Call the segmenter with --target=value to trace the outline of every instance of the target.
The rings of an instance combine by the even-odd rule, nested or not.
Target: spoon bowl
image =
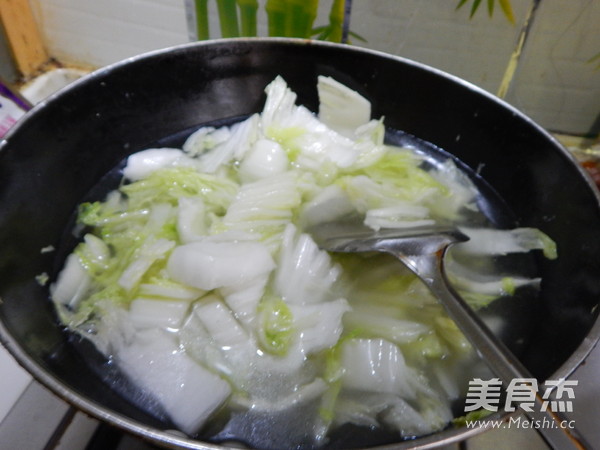
[[[553,450],[592,448],[575,429],[562,428],[559,423],[569,423],[565,417],[544,407],[546,401],[537,390],[537,381],[510,350],[502,343],[449,283],[444,266],[444,257],[449,247],[457,243],[468,241],[469,237],[454,227],[437,226],[427,227],[372,230],[353,221],[349,221],[330,222],[314,226],[308,230],[317,244],[325,251],[347,253],[382,252],[394,256],[422,280],[444,307],[448,315],[458,326],[480,356],[506,386],[515,381],[525,381],[531,390],[531,396],[527,400],[535,403],[535,408],[522,408],[526,415],[533,420],[550,420],[556,423],[556,427],[540,428],[536,429]]]

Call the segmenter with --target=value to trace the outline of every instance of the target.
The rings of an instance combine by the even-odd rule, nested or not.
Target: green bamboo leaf
[[[597,63],[597,64],[595,68],[596,70],[600,69],[600,52],[592,57],[586,62],[591,63]]]
[[[515,18],[514,14],[510,0],[499,0],[500,5],[504,13],[504,14],[507,18],[512,24],[515,24]]]
[[[456,8],[457,10],[461,8],[467,1],[468,0],[460,0],[460,2],[458,4]]]
[[[513,24],[515,23],[515,18],[511,3],[511,0],[498,0],[499,3],[506,18]],[[473,0],[470,13],[470,18],[473,18],[479,8],[481,4],[481,0]],[[492,17],[495,9],[496,0],[487,0],[487,6],[488,12],[490,17]],[[456,9],[458,10],[460,8],[468,2],[468,0],[460,0],[457,5]]]
[[[315,39],[321,40],[325,40],[333,42],[342,42],[343,30],[346,11],[345,12],[346,4],[346,0],[334,0],[331,7],[329,17],[329,24],[324,26],[313,28],[312,35]],[[353,37],[362,42],[368,42],[365,38],[349,30],[348,33],[348,38]],[[348,39],[348,43],[351,43],[351,39]]]
[[[315,28],[312,31],[312,35],[315,39],[320,40],[327,40],[331,33],[331,28],[328,26],[323,26]]]
[[[474,0],[471,10],[470,14],[470,18],[472,18],[475,14],[481,3],[481,0]]]
[[[366,43],[368,42],[367,39],[357,33],[353,32],[354,31],[349,31],[349,36],[353,37],[360,41],[364,43]]]

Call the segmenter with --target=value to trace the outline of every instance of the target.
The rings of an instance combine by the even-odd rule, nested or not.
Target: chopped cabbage
[[[197,288],[208,291],[222,287],[242,285],[256,278],[269,273],[274,269],[275,264],[267,248],[259,242],[213,242],[205,240],[177,246],[171,253],[168,259],[166,270],[169,276],[176,281]]]
[[[387,393],[413,399],[417,396],[408,383],[409,375],[403,355],[397,346],[383,339],[352,339],[344,343],[342,353],[342,364],[344,371],[342,378],[342,385],[347,388],[369,392]]]
[[[354,138],[356,130],[371,120],[371,106],[370,102],[355,91],[329,77],[320,76],[318,84],[319,106],[319,111],[318,116],[321,121],[333,130],[347,137]]]
[[[124,177],[132,181],[137,181],[146,178],[151,174],[162,168],[182,166],[194,166],[194,160],[187,158],[184,152],[179,149],[164,148],[160,149],[149,149],[132,154],[128,159],[127,164],[123,173]]]
[[[479,228],[481,229],[463,227],[461,230],[465,232],[471,239],[467,242],[461,244],[460,249],[470,254],[502,255],[510,253],[520,253],[538,249],[543,251],[546,258],[551,259],[557,259],[557,250],[555,242],[548,236],[539,229],[531,228],[518,228],[509,230],[487,229]]]
[[[254,181],[287,171],[289,166],[289,160],[287,154],[277,142],[266,139],[259,139],[254,145],[247,156],[245,157],[240,165],[239,172],[241,178],[243,182]]]
[[[413,227],[455,221],[472,240],[453,251],[450,276],[467,299],[478,308],[523,286],[539,286],[540,278],[528,278],[518,273],[483,275],[462,264],[465,258],[542,249],[548,258],[556,258],[556,247],[548,236],[536,229],[497,230],[470,224],[476,205],[477,190],[451,160],[441,167],[427,168],[423,156],[409,149],[384,144],[384,121],[372,119],[369,101],[331,78],[318,77],[319,116],[296,104],[296,95],[279,76],[266,87],[264,110],[230,127],[202,127],[188,137],[182,149],[158,148],[143,150],[128,157],[122,184],[102,201],[81,204],[77,217],[84,236],[51,286],[51,295],[63,324],[92,341],[101,352],[115,361],[121,370],[158,401],[180,429],[191,436],[201,432],[222,407],[259,420],[295,409],[316,411],[314,418],[290,421],[317,445],[325,442],[330,428],[344,423],[392,428],[408,439],[444,428],[453,419],[448,405],[461,395],[461,377],[466,377],[475,352],[421,281],[389,255],[331,255],[320,249],[306,230],[312,225],[354,216],[372,229]]]
[[[87,295],[91,284],[91,277],[87,269],[79,257],[74,253],[68,256],[64,266],[56,282],[51,287],[51,294],[54,302],[58,305],[63,305],[75,309],[83,298]]]
[[[193,434],[215,410],[219,408],[231,394],[231,388],[225,380],[194,362],[185,352],[178,347],[176,339],[159,328],[150,328],[136,333],[133,342],[120,348],[114,356],[119,367],[141,387],[157,399],[165,409],[175,424],[185,433]]]
[[[285,230],[282,239],[282,246],[275,276],[275,286],[277,291],[286,302],[293,304],[322,303],[324,299],[331,291],[335,282],[340,274],[340,268],[333,264],[328,253],[319,249],[317,245],[307,233],[298,234],[295,225],[289,225]]]

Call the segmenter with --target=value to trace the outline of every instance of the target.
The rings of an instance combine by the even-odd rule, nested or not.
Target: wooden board
[[[14,59],[18,70],[23,76],[27,77],[32,75],[44,64],[49,60],[49,58],[44,46],[28,0],[0,0],[0,20],[3,27]]]

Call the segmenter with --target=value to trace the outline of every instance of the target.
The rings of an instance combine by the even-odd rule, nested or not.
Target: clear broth
[[[329,449],[367,447],[397,442],[402,439],[398,431],[347,424],[330,431],[325,444],[316,446],[312,439],[307,439],[303,427],[296,425],[305,423],[317,413],[318,402],[309,403],[282,413],[272,414],[243,411],[222,411],[195,438],[208,442],[241,445],[265,449],[309,449],[320,448]],[[478,189],[477,205],[482,213],[469,218],[470,223],[483,225],[489,223],[498,228],[510,228],[516,225],[514,216],[506,204],[493,189],[477,173],[450,154],[430,143],[398,130],[386,131],[386,143],[409,148],[424,157],[425,166],[440,168],[450,158]],[[104,383],[133,405],[164,425],[164,429],[175,428],[158,402],[150,395],[139,388],[123,374],[111,361],[100,354],[90,342],[67,330],[67,341],[81,356],[85,362]],[[526,345],[531,327],[530,319],[537,307],[535,293],[527,289],[518,290],[514,296],[504,298],[479,311],[483,320],[494,325],[499,332],[499,336],[516,355]],[[122,172],[127,160],[123,161],[102,178],[81,202],[102,200],[111,191],[117,188],[122,181]],[[56,253],[55,279],[65,260],[83,236],[83,230],[75,227],[75,213]],[[532,275],[536,273],[535,257],[529,255],[502,258],[495,262],[500,267],[519,267],[519,274]],[[181,148],[188,136],[201,126],[198,126],[147,144],[144,148]],[[232,125],[245,117],[238,117],[204,125],[216,127]],[[464,414],[464,404],[461,400],[453,405],[453,411],[457,417]],[[480,363],[474,360],[472,370],[464,372],[465,382],[471,374],[481,370]]]

